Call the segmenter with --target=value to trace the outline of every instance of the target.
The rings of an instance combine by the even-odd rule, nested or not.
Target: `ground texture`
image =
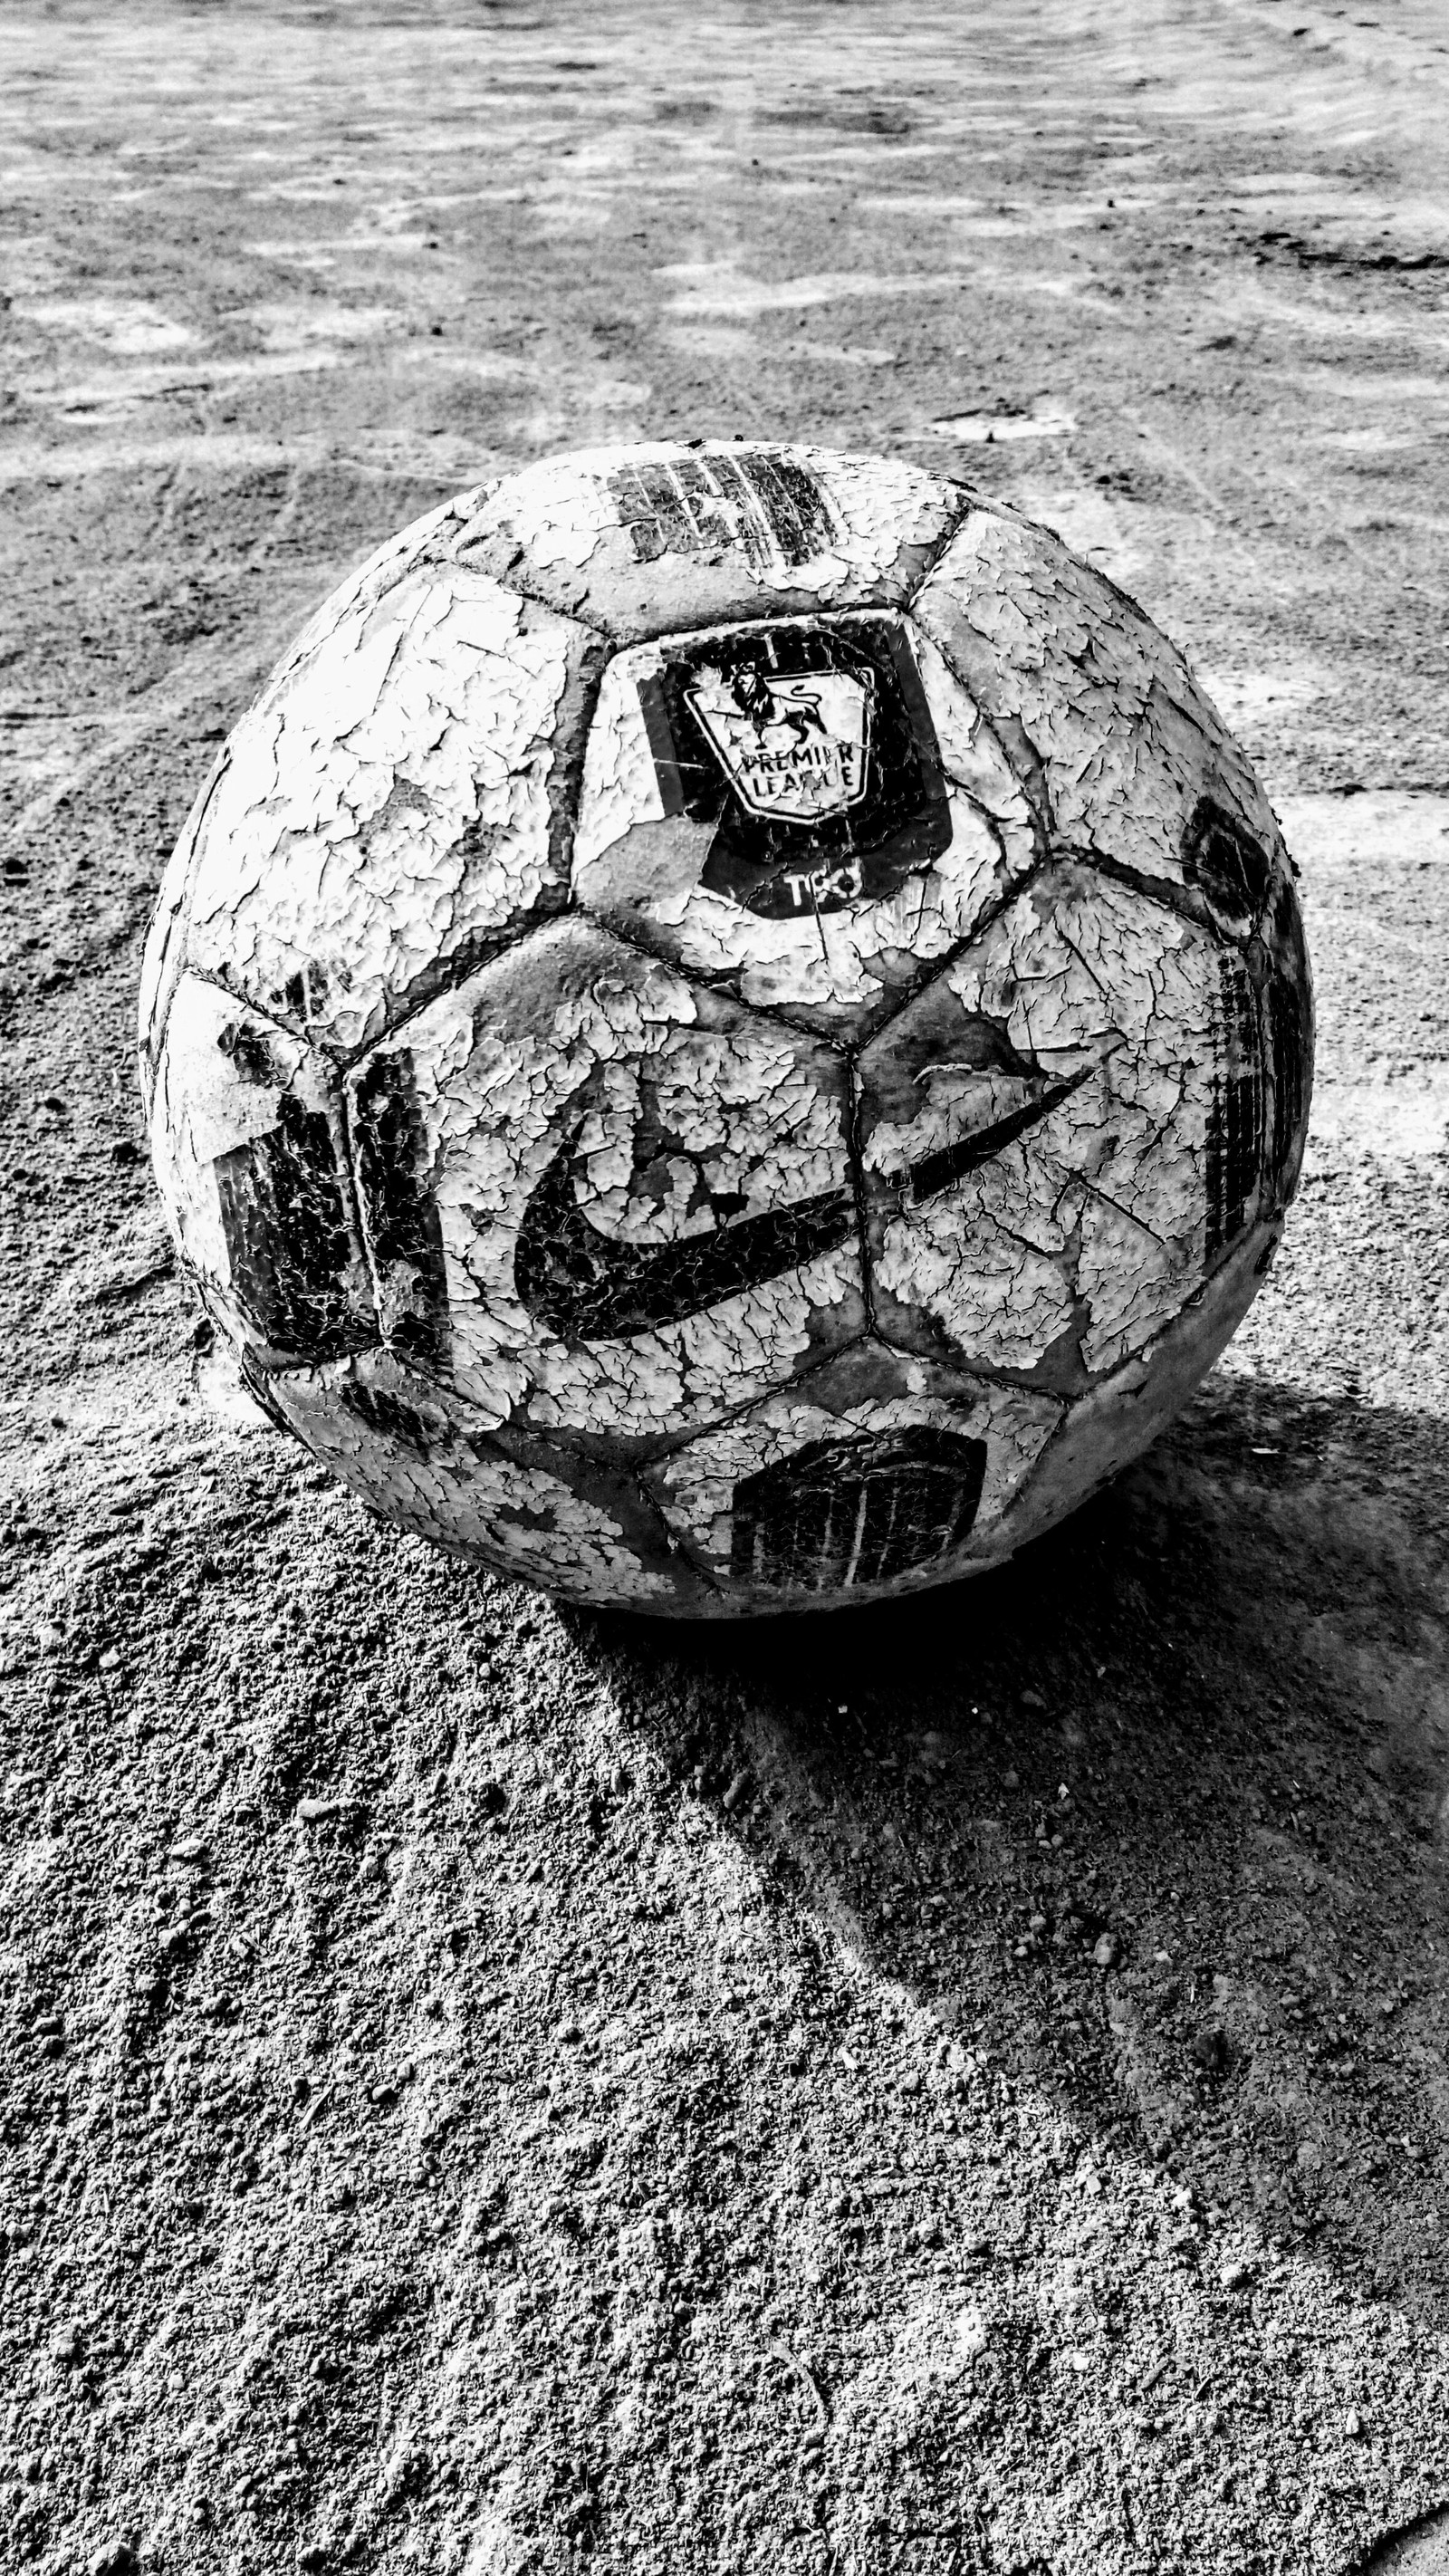
[[[8,10],[0,38],[9,299],[3,438],[7,1431],[0,2248],[0,2564],[82,2569],[764,2570],[976,2576],[1354,2571],[1449,2495],[1449,1637],[1449,1173],[1444,536],[1449,519],[1449,38],[1430,0],[1355,15],[1257,0],[892,11],[845,5],[660,12],[439,6]],[[1145,1466],[1007,1573],[901,1611],[719,1633],[558,1611],[373,1524],[240,1398],[177,1281],[140,1152],[131,1027],[141,932],[162,861],[213,749],[318,597],[370,546],[452,489],[556,447],[653,433],[798,435],[941,462],[1048,519],[1173,632],[1258,760],[1302,870],[1322,1029],[1310,1164],[1280,1263],[1223,1368]],[[1415,2576],[1446,2564],[1431,2523],[1382,2561]]]

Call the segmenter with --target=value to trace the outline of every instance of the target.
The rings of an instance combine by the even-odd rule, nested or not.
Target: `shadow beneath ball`
[[[938,2016],[942,2045],[921,2116],[967,2125],[1000,2081],[1050,2094],[1084,2131],[1169,2167],[1199,2199],[1349,2268],[1361,2289],[1393,2294],[1443,2322],[1439,2221],[1449,2230],[1442,1952],[1449,1705],[1444,1648],[1447,1467],[1440,1427],[1424,1419],[1224,1374],[1212,1378],[1167,1440],[1105,1495],[999,1573],[881,1609],[697,1630],[566,1612],[577,1648],[604,1668],[625,1712],[659,1747],[673,1777],[752,1851],[763,1885],[843,1921],[875,1966]]]
[[[1353,2576],[1445,2576],[1449,2568],[1449,2507],[1443,2507],[1386,2538],[1353,2572]]]

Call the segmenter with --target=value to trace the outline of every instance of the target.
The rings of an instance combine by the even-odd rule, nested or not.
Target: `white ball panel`
[[[462,535],[460,548],[550,604],[598,623],[619,640],[777,609],[835,608],[907,597],[965,506],[959,488],[900,460],[726,441],[704,441],[685,446],[660,441],[544,460],[507,479],[476,514]]]
[[[143,1094],[149,1111],[156,1063],[172,998],[185,964],[185,934],[199,830],[231,758],[228,745],[218,755],[196,800],[163,872],[145,942],[138,1000],[138,1026]]]
[[[927,994],[874,1042],[862,1059],[864,1171],[875,1179],[875,1279],[888,1332],[928,1312],[964,1363],[1031,1371],[1068,1335],[1089,1374],[1103,1373],[1146,1344],[1198,1284],[1208,1261],[1207,1131],[1218,1073],[1221,952],[1209,934],[1150,898],[1079,871],[1055,870],[1023,893]],[[1021,1113],[1035,1113],[1024,1131],[947,1187],[917,1197],[899,1177]],[[1000,1038],[983,1063],[982,1028]]]
[[[1000,882],[1018,881],[1046,851],[1041,823],[1022,779],[982,711],[924,628],[911,618],[905,623],[935,729],[945,775],[992,824],[1001,847]],[[977,917],[974,910],[963,923],[963,936]]]
[[[649,1565],[639,1551],[650,1543],[661,1560],[665,1552],[658,1534],[638,1527],[632,1538],[620,1517],[539,1459],[510,1456],[481,1434],[457,1407],[384,1354],[367,1354],[337,1365],[278,1376],[266,1385],[267,1400],[314,1453],[373,1509],[435,1543],[567,1596],[658,1610],[697,1602],[697,1587],[664,1562]]]
[[[427,565],[394,582],[380,601],[348,610],[239,725],[198,839],[187,958],[336,1050],[351,1051],[377,1033],[423,975],[490,934],[502,934],[561,892],[551,856],[551,773],[567,749],[569,695],[586,642],[578,630],[473,572]]]
[[[1234,1251],[1165,1326],[1155,1341],[1066,1408],[1059,1432],[1003,1524],[1002,1537],[1014,1551],[1060,1521],[1142,1454],[1170,1425],[1224,1349],[1253,1300],[1277,1242],[1277,1230],[1259,1229]]]
[[[690,1425],[787,1379],[813,1355],[852,1337],[864,1321],[853,1205],[829,1247],[738,1293],[713,1296],[690,1285],[694,1264],[730,1241],[732,1227],[850,1191],[847,1088],[840,1060],[797,1032],[758,1021],[589,924],[573,920],[544,930],[411,1021],[403,1037],[419,1125],[419,1155],[445,1247],[451,1378],[487,1418],[639,1439]],[[683,1281],[654,1300],[679,1318],[630,1326],[629,1298],[617,1324],[569,1323],[569,1265]],[[529,1307],[519,1285],[520,1241],[532,1224],[544,1259],[558,1230],[559,1285]],[[559,1205],[540,1234],[529,1212],[554,1173]],[[353,1098],[394,1051],[377,1049],[351,1077]],[[379,1297],[387,1313],[390,1281],[379,1269]]]
[[[410,571],[427,562],[438,564],[448,561],[460,530],[476,513],[496,487],[496,481],[468,488],[404,527],[380,546],[332,592],[298,634],[270,677],[269,688],[274,688],[354,614],[368,611]]]
[[[1020,727],[1043,766],[1055,840],[1179,887],[1190,882],[1183,855],[1188,826],[1201,797],[1208,792],[1274,860],[1280,880],[1287,867],[1277,822],[1249,763],[1193,679],[1182,656],[1140,610],[1099,573],[1072,556],[1051,531],[987,509],[971,510],[912,603],[913,620],[932,638],[990,717]]]

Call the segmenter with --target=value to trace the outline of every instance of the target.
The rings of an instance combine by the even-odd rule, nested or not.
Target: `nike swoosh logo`
[[[599,1233],[580,1206],[573,1184],[574,1157],[584,1121],[580,1118],[543,1174],[525,1209],[515,1248],[514,1281],[520,1300],[532,1319],[550,1334],[570,1342],[625,1339],[686,1318],[779,1276],[849,1242],[857,1226],[853,1191],[843,1187],[660,1246],[637,1247]],[[1086,1067],[1011,1114],[910,1166],[892,1185],[918,1206],[998,1155],[1078,1089],[1096,1067]]]

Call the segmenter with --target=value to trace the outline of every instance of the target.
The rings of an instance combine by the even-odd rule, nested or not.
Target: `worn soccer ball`
[[[1290,863],[1260,784],[1177,654],[1129,599],[1016,512],[901,461],[707,441],[583,452],[465,494],[401,534],[326,604],[224,747],[168,867],[148,947],[140,1017],[155,1166],[183,1260],[267,1410],[381,1513],[444,1546],[575,1597],[697,1617],[823,1606],[904,1593],[995,1564],[1078,1503],[1161,1430],[1237,1325],[1270,1261],[1302,1157],[1312,1053],[1309,977]]]

